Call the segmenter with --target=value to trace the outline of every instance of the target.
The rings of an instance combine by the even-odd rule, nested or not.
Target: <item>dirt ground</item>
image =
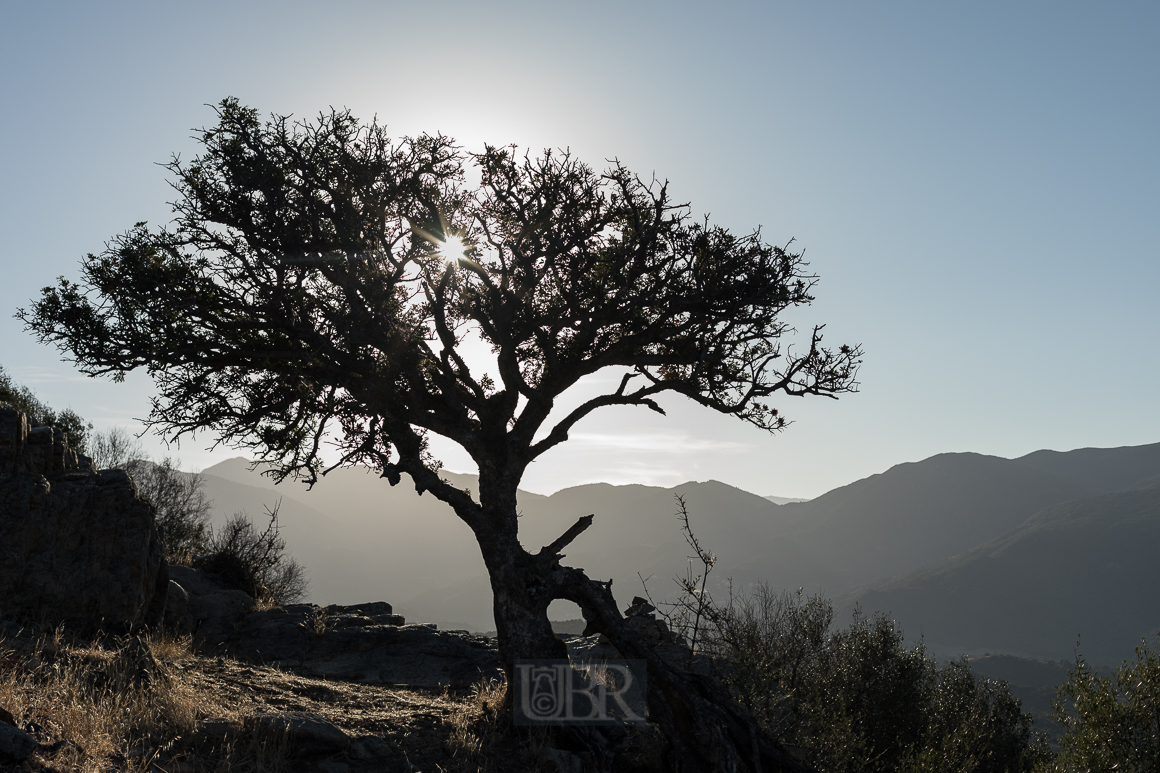
[[[557,766],[544,760],[545,736],[513,729],[499,706],[504,689],[496,682],[457,693],[330,681],[227,658],[201,656],[189,640],[71,639],[59,631],[0,638],[0,706],[45,748],[24,762],[0,762],[0,771],[199,773],[222,771],[317,771],[321,773],[361,773],[365,771],[435,772],[555,770]],[[331,722],[357,742],[345,750],[316,746],[293,746],[261,724],[260,716],[274,712],[308,712]]]

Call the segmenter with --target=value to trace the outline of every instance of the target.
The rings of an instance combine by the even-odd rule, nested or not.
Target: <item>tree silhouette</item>
[[[519,543],[515,492],[527,465],[567,439],[571,428],[595,409],[632,404],[664,413],[656,398],[670,392],[773,432],[786,421],[767,399],[777,394],[835,396],[854,389],[859,347],[824,347],[819,326],[795,349],[782,312],[808,303],[816,280],[798,252],[764,243],[757,231],[741,237],[692,217],[688,207],[671,201],[665,184],[642,180],[616,161],[600,174],[564,152],[522,156],[506,146],[465,154],[443,135],[390,140],[383,127],[334,110],[309,122],[269,119],[229,98],[216,107],[218,125],[196,133],[204,151],[190,162],[172,159],[175,221],[159,231],[140,223],[85,259],[79,284],[62,279],[20,316],[42,339],[68,351],[85,373],[118,377],[144,366],[158,385],[150,422],[171,436],[209,429],[227,444],[249,448],[281,478],[325,475],[319,451],[328,438],[337,445],[340,465],[367,464],[395,484],[407,473],[417,489],[448,503],[476,536],[491,579],[501,660],[509,670],[514,659],[565,655],[546,618],[550,601],[565,598],[578,603],[592,631],[605,632],[626,656],[650,659],[650,712],[668,730],[677,757],[692,742],[681,722],[723,722],[711,706],[696,706],[691,679],[659,661],[623,622],[608,586],[560,564],[561,551],[593,522],[589,516],[537,553]],[[432,432],[464,448],[480,469],[478,498],[442,480],[427,447]],[[560,415],[552,413],[560,395],[599,370],[619,373],[618,386]],[[473,335],[487,344],[492,356],[483,371],[464,354],[464,341]]]

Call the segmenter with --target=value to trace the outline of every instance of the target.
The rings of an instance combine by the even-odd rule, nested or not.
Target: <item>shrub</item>
[[[220,531],[213,532],[209,539],[209,553],[194,560],[194,566],[208,572],[228,586],[242,590],[262,604],[277,606],[302,600],[307,595],[308,583],[304,568],[293,559],[285,555],[285,540],[279,535],[278,514],[279,504],[267,512],[270,520],[265,530],[260,533],[245,513],[237,513],[230,517]]]
[[[1057,698],[1053,705],[1053,716],[1064,729],[1060,754],[1054,765],[1044,770],[1073,771],[1101,770],[1146,771],[1160,770],[1160,655],[1144,641],[1136,648],[1134,661],[1125,663],[1110,677],[1097,674],[1079,656],[1066,684],[1058,687]]]
[[[1045,738],[1032,730],[1030,715],[1022,713],[1007,684],[976,679],[965,662],[938,666],[920,643],[907,648],[902,631],[883,615],[867,617],[856,611],[850,626],[832,631],[833,606],[824,598],[777,592],[762,584],[748,595],[731,599],[729,605],[708,610],[705,649],[727,661],[722,677],[740,701],[774,737],[801,749],[809,763],[825,771],[935,771],[968,770],[983,773],[1030,770],[1051,757]]]
[[[167,457],[158,462],[151,461],[145,455],[140,443],[126,430],[118,427],[108,431],[95,433],[91,440],[91,455],[98,469],[123,468],[134,481],[139,495],[154,506],[158,525],[165,547],[167,560],[180,561],[206,551],[209,545],[209,521],[212,504],[203,494],[204,480],[200,474],[180,471],[177,460]]]
[[[675,579],[681,595],[665,614],[672,629],[716,663],[718,676],[766,732],[797,750],[810,765],[827,772],[860,771],[1027,773],[1053,759],[1045,736],[1032,730],[1032,715],[1024,713],[1006,683],[975,679],[965,662],[938,666],[921,643],[907,649],[902,632],[890,619],[878,613],[871,619],[856,610],[849,628],[833,630],[833,605],[823,597],[775,591],[763,583],[747,594],[734,595],[722,606],[706,590],[706,581],[717,560],[694,536],[684,500],[677,496],[677,514],[683,534],[702,570]]]
[[[64,431],[70,446],[80,453],[88,453],[88,433],[92,429],[92,425],[70,409],[57,411],[41,401],[30,388],[15,384],[2,366],[0,366],[0,403],[6,403],[13,408],[27,414],[33,426],[54,426]]]

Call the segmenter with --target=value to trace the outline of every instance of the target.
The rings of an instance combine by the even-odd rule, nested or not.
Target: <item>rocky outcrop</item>
[[[703,654],[694,654],[685,638],[670,630],[665,621],[657,617],[657,610],[647,599],[635,597],[624,613],[628,625],[642,637],[658,655],[671,665],[680,669],[702,674],[716,673],[723,664]],[[603,634],[581,635],[559,634],[560,638],[566,643],[571,660],[595,661],[622,658],[621,654]]]
[[[35,739],[22,729],[0,720],[0,762],[20,762],[27,759],[41,747]]]
[[[319,607],[303,604],[249,613],[240,623],[234,635],[222,643],[224,649],[236,657],[293,668],[309,676],[377,684],[432,688],[444,686],[462,688],[499,673],[499,661],[493,640],[459,631],[440,631],[433,625],[400,625],[401,618],[388,612],[367,615],[365,607],[390,607],[381,601],[373,605]]]
[[[138,497],[131,479],[121,470],[95,471],[91,461],[68,447],[63,432],[51,427],[31,427],[25,414],[0,406],[0,614],[64,622],[111,631],[161,624],[169,589],[168,569],[151,505]]]
[[[306,712],[276,712],[256,715],[249,720],[258,732],[265,735],[272,735],[284,739],[292,751],[300,752],[304,751],[341,752],[349,748],[352,739],[342,730],[319,715]]]
[[[461,631],[440,631],[433,625],[406,625],[403,616],[394,614],[391,605],[381,601],[347,606],[333,605],[294,604],[255,611],[253,600],[240,591],[228,589],[203,570],[174,565],[171,593],[187,611],[181,630],[193,633],[207,651],[290,669],[308,676],[373,684],[434,688],[445,686],[463,688],[500,673],[497,651],[493,640]]]
[[[221,643],[233,635],[237,626],[246,615],[253,611],[255,600],[243,591],[222,584],[202,570],[176,565],[170,567],[169,602],[167,606],[166,623],[171,630],[180,633],[193,633],[212,647]]]

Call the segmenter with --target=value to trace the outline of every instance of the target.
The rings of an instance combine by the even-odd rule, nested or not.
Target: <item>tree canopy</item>
[[[344,463],[367,463],[395,482],[407,471],[421,488],[441,488],[426,451],[426,433],[435,432],[462,445],[482,469],[496,465],[518,478],[527,464],[567,438],[570,427],[593,410],[606,405],[641,405],[660,411],[656,397],[670,391],[771,431],[785,426],[785,417],[766,400],[774,394],[833,396],[854,389],[859,347],[823,347],[820,325],[797,350],[782,342],[789,329],[782,312],[810,302],[815,281],[800,252],[764,243],[758,230],[741,237],[693,217],[688,206],[672,202],[666,184],[636,176],[616,161],[600,174],[566,153],[519,154],[509,146],[469,154],[441,135],[391,140],[379,123],[362,124],[345,111],[333,111],[307,123],[276,116],[266,122],[231,98],[217,106],[218,126],[197,133],[204,151],[190,162],[172,158],[175,221],[157,230],[140,223],[84,259],[80,282],[62,280],[19,316],[42,338],[70,353],[85,373],[120,376],[142,366],[160,387],[150,420],[172,435],[208,428],[227,443],[250,448],[284,474],[318,474],[323,437],[335,430]],[[588,375],[609,367],[626,369],[618,388],[588,400],[550,426],[544,425],[557,397]],[[493,377],[470,369],[460,346],[469,334],[481,337],[494,353]],[[446,256],[457,241],[463,255]]]

